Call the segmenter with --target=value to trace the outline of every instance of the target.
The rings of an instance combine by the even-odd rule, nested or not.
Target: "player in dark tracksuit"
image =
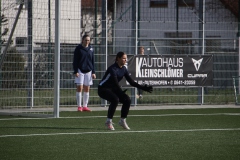
[[[119,102],[122,103],[121,116],[119,123],[124,129],[130,129],[127,124],[126,121],[127,115],[128,115],[131,102],[130,97],[123,91],[122,90],[119,84],[119,80],[120,82],[124,76],[130,85],[143,90],[151,93],[153,89],[152,90],[152,86],[142,86],[135,82],[129,75],[129,73],[126,67],[124,66],[127,60],[127,56],[126,53],[122,52],[118,52],[117,56],[116,57],[115,63],[109,67],[108,68],[99,84],[98,89],[98,95],[102,98],[110,102],[110,104],[108,110],[106,125],[108,129],[113,130],[115,130],[113,126],[112,120],[117,106]]]
[[[96,78],[94,64],[94,51],[90,44],[90,36],[86,35],[85,34],[82,38],[82,43],[80,44],[75,48],[73,62],[73,67],[75,78],[75,83],[77,87],[76,96],[77,103],[78,107],[77,111],[91,111],[88,107],[89,94],[90,86],[90,85],[94,84],[92,79]],[[82,103],[82,97],[83,99],[83,106]],[[82,93],[82,89],[83,91],[83,96]]]
[[[92,71],[92,74],[95,74],[94,61],[94,53],[93,49],[90,44],[88,47],[84,48],[80,43],[76,48],[74,52],[74,58],[73,63],[74,73],[75,75],[78,71],[79,68],[82,73],[86,73]]]

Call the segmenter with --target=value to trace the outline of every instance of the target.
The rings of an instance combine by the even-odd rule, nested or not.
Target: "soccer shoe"
[[[129,126],[127,124],[125,119],[123,120],[122,118],[119,122],[119,125],[123,127],[125,129],[130,130]]]
[[[82,112],[82,107],[78,107],[77,111]]]
[[[107,129],[110,130],[115,130],[113,124],[115,123],[108,121],[105,123],[105,126],[107,126]]]
[[[82,111],[92,112],[91,111],[88,107],[82,107]]]
[[[140,93],[139,98],[140,99],[144,98],[143,97]]]

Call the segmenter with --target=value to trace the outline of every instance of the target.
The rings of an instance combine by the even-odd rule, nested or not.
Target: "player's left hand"
[[[92,74],[92,78],[95,79],[96,79],[96,75],[94,74]]]
[[[150,93],[153,91],[153,87],[149,85],[144,84],[146,85],[142,86],[142,90],[143,90]]]

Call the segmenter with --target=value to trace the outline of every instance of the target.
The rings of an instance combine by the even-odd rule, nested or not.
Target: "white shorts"
[[[82,85],[89,86],[93,84],[92,75],[92,71],[91,71],[87,73],[82,73],[78,68],[79,77],[75,77],[75,84],[78,85]]]

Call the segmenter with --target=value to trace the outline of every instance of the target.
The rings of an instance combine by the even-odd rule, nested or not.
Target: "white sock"
[[[83,92],[83,107],[87,107],[89,99],[89,92]]]
[[[125,118],[121,118],[121,121],[125,121],[127,119]]]
[[[107,117],[107,122],[112,122],[112,119],[108,118]]]
[[[78,107],[82,106],[81,105],[81,102],[82,96],[81,92],[76,92],[76,98]]]

